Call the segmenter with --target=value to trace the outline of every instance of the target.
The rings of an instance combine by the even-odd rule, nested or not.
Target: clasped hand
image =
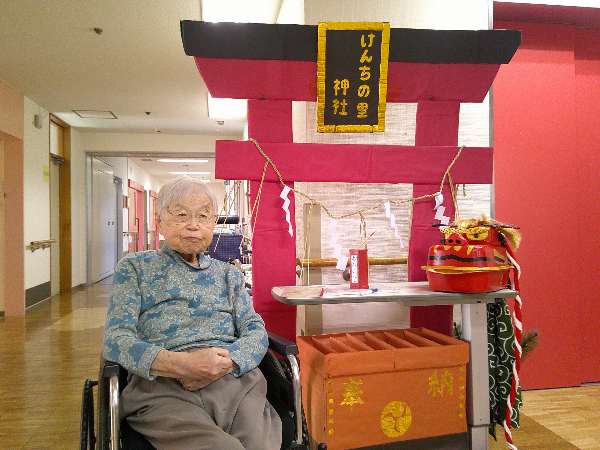
[[[221,348],[212,347],[193,350],[187,353],[184,369],[185,376],[179,378],[179,382],[186,390],[193,391],[200,389],[219,379],[233,370],[234,364],[227,350]]]

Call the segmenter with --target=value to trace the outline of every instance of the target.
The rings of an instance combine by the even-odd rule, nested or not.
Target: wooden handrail
[[[296,263],[297,265],[301,265],[313,267],[335,267],[337,264],[337,258],[307,258],[305,259],[297,258]],[[388,265],[407,264],[408,257],[404,256],[382,257],[376,256],[372,256],[368,258],[369,260],[369,265]]]

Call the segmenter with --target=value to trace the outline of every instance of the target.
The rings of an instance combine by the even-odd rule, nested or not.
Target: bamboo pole
[[[310,265],[310,267],[335,267],[337,264],[337,258],[307,258],[305,259],[297,258],[296,263],[298,265]],[[384,257],[372,256],[368,258],[369,262],[369,265],[388,265],[407,264],[408,257],[404,256]]]

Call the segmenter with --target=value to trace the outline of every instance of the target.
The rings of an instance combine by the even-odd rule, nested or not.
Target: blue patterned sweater
[[[227,349],[232,359],[238,366],[232,374],[238,377],[258,366],[268,347],[268,340],[263,321],[253,308],[251,300],[244,287],[243,276],[234,266],[203,255],[199,257],[199,266],[195,267],[186,261],[176,252],[164,245],[160,250],[135,253],[125,256],[115,267],[113,290],[107,314],[104,339],[104,358],[117,362],[131,372],[148,379],[154,379],[149,370],[160,349],[179,351],[197,347],[218,347]]]

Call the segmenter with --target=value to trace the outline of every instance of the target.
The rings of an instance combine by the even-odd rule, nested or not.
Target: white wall
[[[100,159],[108,164],[113,168],[114,172],[114,176],[121,178],[122,182],[122,189],[123,195],[127,195],[128,176],[128,172],[127,168],[128,164],[128,157],[108,157],[102,156],[98,159]]]
[[[282,0],[280,8],[276,23],[280,24],[304,24],[304,0]]]
[[[29,98],[25,97],[24,102],[24,247],[32,241],[50,239],[49,178],[49,113]],[[25,250],[25,290],[50,281],[50,248],[34,251]],[[41,129],[34,128],[33,122],[35,113],[43,116]]]
[[[82,137],[82,145],[85,152],[164,152],[168,153],[187,152],[214,153],[215,144],[215,140],[222,139],[240,139],[242,135],[193,135],[154,133],[116,133],[94,132],[85,131],[81,133]]]
[[[127,163],[128,167],[128,178],[143,186],[145,190],[152,190],[158,192],[162,183],[133,161],[130,158]]]
[[[489,0],[462,0],[458,1],[438,0],[342,0],[304,0],[305,8],[305,20],[307,24],[316,24],[320,21],[388,21],[394,27],[437,29],[488,29]]]

